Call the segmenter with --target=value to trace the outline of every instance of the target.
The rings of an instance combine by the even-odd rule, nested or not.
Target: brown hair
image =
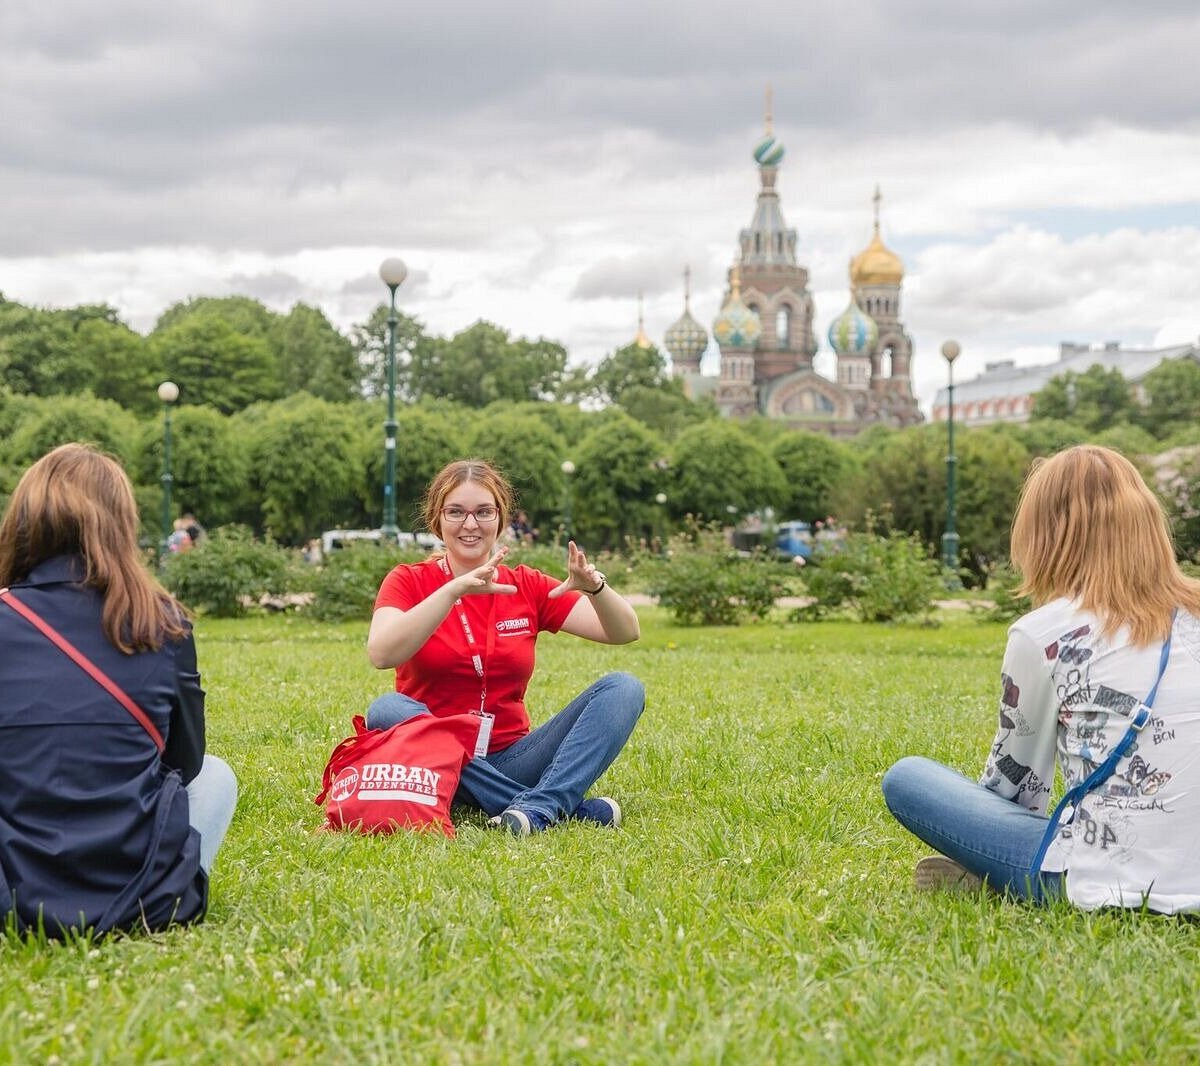
[[[515,502],[513,489],[502,473],[487,461],[476,459],[466,459],[450,462],[436,475],[426,490],[423,502],[423,518],[428,530],[441,537],[441,512],[446,498],[455,489],[466,482],[476,482],[491,493],[499,510],[497,528],[502,531],[507,524]]]
[[[83,584],[98,590],[103,598],[102,627],[109,642],[126,654],[159,648],[165,640],[181,638],[187,631],[183,610],[144,567],[137,541],[138,517],[132,487],[122,467],[113,459],[83,444],[64,444],[41,458],[25,472],[13,493],[0,526],[0,587],[22,580],[39,564],[55,556],[75,555],[83,558]]]
[[[1166,515],[1159,501],[1130,462],[1112,449],[1081,444],[1035,462],[1024,485],[1013,523],[1010,558],[1022,577],[1018,591],[1040,604],[1057,597],[1069,597],[1098,616],[1107,635],[1127,625],[1132,643],[1141,647],[1165,638],[1170,628],[1172,611],[1178,606],[1200,615],[1200,582],[1185,576],[1178,567]]]

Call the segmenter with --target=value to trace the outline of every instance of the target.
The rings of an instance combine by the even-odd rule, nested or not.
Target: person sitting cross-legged
[[[484,810],[498,824],[519,837],[539,832],[569,817],[610,826],[621,821],[620,804],[606,797],[585,798],[587,792],[622,750],[645,707],[643,683],[628,673],[609,673],[593,683],[550,720],[531,731],[524,695],[534,668],[537,633],[561,631],[605,644],[625,644],[637,640],[641,629],[632,606],[612,588],[573,540],[568,544],[568,577],[561,581],[531,567],[503,565],[508,548],[497,541],[513,508],[513,490],[490,463],[469,459],[450,463],[434,478],[425,495],[424,516],[428,529],[444,541],[445,549],[424,562],[398,565],[387,575],[379,591],[366,645],[371,663],[379,669],[396,669],[396,691],[374,700],[365,717],[368,728],[385,729],[418,714],[449,715],[473,711],[484,713],[491,728],[487,751],[466,764],[455,800]]]

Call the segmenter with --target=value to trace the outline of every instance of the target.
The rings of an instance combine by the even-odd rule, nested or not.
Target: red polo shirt
[[[548,595],[561,581],[525,565],[514,568],[498,566],[495,583],[517,586],[517,593],[509,595],[467,595],[460,600],[475,641],[473,649],[468,642],[456,604],[419,651],[396,669],[396,690],[425,704],[437,716],[480,710],[481,683],[472,661],[472,652],[481,656],[486,692],[485,709],[496,716],[488,752],[501,751],[528,733],[531,725],[523,699],[534,668],[537,633],[544,630],[557,633],[579,597],[574,591],[551,600]],[[417,564],[402,564],[393,569],[383,581],[374,606],[409,610],[450,580],[434,558]]]

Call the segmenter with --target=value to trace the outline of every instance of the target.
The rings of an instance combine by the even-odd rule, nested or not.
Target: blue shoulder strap
[[[1074,816],[1074,809],[1086,793],[1103,783],[1114,771],[1118,762],[1128,751],[1148,721],[1157,692],[1169,658],[1172,636],[1169,632],[1161,651],[1157,677],[1148,695],[1138,708],[1125,734],[1105,759],[1087,777],[1064,794],[1052,813],[1038,850],[1030,866],[1030,876],[1036,878],[1041,872],[1041,867],[1046,853],[1057,832],[1063,811],[1069,804],[1073,809],[1070,821]],[[1175,618],[1174,612],[1172,618],[1172,632]]]

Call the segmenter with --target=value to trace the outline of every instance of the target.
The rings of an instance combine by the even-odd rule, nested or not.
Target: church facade
[[[758,414],[801,428],[845,438],[876,422],[900,427],[922,421],[911,381],[912,343],[901,317],[902,261],[882,243],[879,226],[879,192],[875,197],[875,230],[869,245],[850,261],[849,276],[850,299],[846,308],[828,327],[827,336],[836,358],[836,379],[828,378],[814,371],[818,325],[807,269],[797,258],[797,231],[786,225],[776,184],[784,149],[773,134],[768,110],[766,134],[752,153],[759,170],[760,187],[750,227],[742,230],[720,310],[712,324],[712,335],[720,350],[720,368],[717,376],[701,374],[700,363],[709,343],[707,333],[690,312],[690,292],[685,282],[684,315],[667,330],[663,343],[673,360],[673,371],[692,397],[711,396],[724,416],[738,419]]]

